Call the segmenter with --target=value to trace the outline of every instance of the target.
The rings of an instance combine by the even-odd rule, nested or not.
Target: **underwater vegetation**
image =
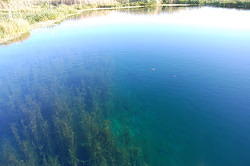
[[[4,72],[0,72],[0,87],[1,89],[0,96],[0,166],[112,166],[137,166],[146,165],[143,155],[140,149],[131,141],[129,131],[125,130],[120,132],[122,136],[113,134],[111,123],[108,119],[108,111],[106,105],[109,97],[108,76],[105,74],[99,74],[96,70],[92,70],[90,66],[84,65],[76,67],[77,70],[70,70],[69,59],[59,58],[53,61],[46,59],[38,59],[47,63],[39,63],[33,62],[35,65],[27,65],[24,67],[21,63],[15,67]],[[98,64],[100,68],[105,66],[105,64]]]

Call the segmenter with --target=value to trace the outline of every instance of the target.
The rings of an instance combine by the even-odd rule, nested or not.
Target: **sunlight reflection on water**
[[[77,22],[73,21],[66,21],[64,24],[68,26],[80,26],[78,25],[87,26],[96,26],[106,24],[115,24],[113,23],[122,24],[150,24],[148,23],[157,24],[169,24],[183,26],[199,27],[212,28],[217,28],[237,30],[250,30],[250,22],[248,21],[250,17],[250,13],[248,10],[230,9],[217,8],[207,7],[192,7],[188,8],[180,8],[172,12],[168,11],[159,12],[163,9],[156,9],[150,12],[145,15],[145,13],[140,13],[136,15],[132,12],[130,13],[118,10],[114,11],[107,11],[102,15],[90,17],[86,17],[82,20]],[[151,18],[149,20],[149,14]]]

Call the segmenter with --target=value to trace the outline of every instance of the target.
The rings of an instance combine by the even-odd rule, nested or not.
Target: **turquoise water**
[[[250,32],[250,26],[247,21],[250,17],[250,11],[242,10],[200,7],[194,8],[173,8],[139,9],[89,12],[78,18],[73,18],[53,27],[34,30],[28,40],[0,47],[0,85],[2,89],[0,104],[1,129],[4,134],[9,132],[4,130],[6,121],[14,119],[4,112],[9,108],[4,104],[7,99],[3,92],[10,87],[21,87],[25,89],[19,94],[25,98],[25,93],[39,96],[40,92],[49,93],[54,89],[60,88],[48,86],[56,80],[62,91],[65,87],[70,88],[78,85],[80,79],[90,88],[90,92],[101,94],[105,92],[109,97],[98,98],[98,103],[107,103],[107,117],[111,122],[113,132],[117,133],[124,128],[129,129],[133,140],[142,150],[148,164],[154,166],[250,166]],[[47,91],[32,91],[32,89],[38,89],[41,84],[49,87]],[[94,108],[93,101],[88,97],[89,110]],[[18,88],[11,93],[20,93]],[[39,83],[33,83],[37,76]],[[83,70],[85,77],[81,79]],[[13,101],[14,105],[19,103]]]

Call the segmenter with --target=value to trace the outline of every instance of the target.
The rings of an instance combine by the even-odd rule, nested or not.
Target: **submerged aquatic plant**
[[[1,89],[0,96],[0,165],[9,166],[78,166],[135,166],[146,165],[143,159],[140,149],[131,142],[121,140],[119,136],[114,134],[112,130],[112,126],[106,115],[106,103],[109,98],[108,80],[106,75],[100,75],[94,70],[86,70],[84,65],[80,66],[78,70],[72,71],[68,70],[69,59],[59,58],[53,61],[45,58],[44,63],[22,67],[23,65],[17,65],[7,73],[1,73],[0,86]],[[127,138],[130,134],[125,134]],[[97,65],[101,67],[106,65]]]

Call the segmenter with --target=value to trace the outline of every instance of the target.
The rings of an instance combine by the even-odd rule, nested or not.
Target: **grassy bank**
[[[30,30],[30,25],[28,21],[23,19],[4,19],[0,21],[0,36],[1,40],[0,41],[9,40],[10,40],[16,37],[20,36],[20,34],[27,32]]]
[[[185,4],[194,4],[210,6],[220,7],[233,8],[239,8],[250,9],[250,0],[180,0],[176,1],[177,5],[178,3]],[[167,0],[166,2],[168,2]]]
[[[250,8],[250,0],[164,0],[136,1],[131,2],[127,1],[121,1],[111,0],[106,3],[90,3],[92,4],[83,3],[83,0],[74,0],[74,4],[72,0],[66,0],[60,1],[56,0],[44,3],[46,0],[31,0],[28,2],[38,2],[36,3],[29,3],[28,5],[23,3],[18,4],[16,0],[0,0],[0,44],[6,43],[28,33],[32,29],[36,27],[53,24],[61,21],[70,16],[79,14],[87,10],[110,9],[120,8],[139,7],[152,6],[166,4],[164,5],[175,4],[182,4],[201,5],[222,7],[239,8]],[[104,0],[92,0],[92,2],[104,2]],[[24,0],[20,0],[21,3]]]
[[[97,10],[110,9],[123,8],[142,7],[151,5],[155,4],[151,2],[149,3],[141,2],[136,2],[132,3],[126,3],[120,4],[122,3],[104,4],[87,4],[83,5],[79,4],[72,4],[68,5],[64,4],[47,4],[33,5],[26,8],[10,9],[0,9],[0,43],[5,43],[27,33],[32,29],[36,27],[40,27],[42,25],[48,25],[60,22],[66,18],[71,16],[76,15],[88,10]]]

